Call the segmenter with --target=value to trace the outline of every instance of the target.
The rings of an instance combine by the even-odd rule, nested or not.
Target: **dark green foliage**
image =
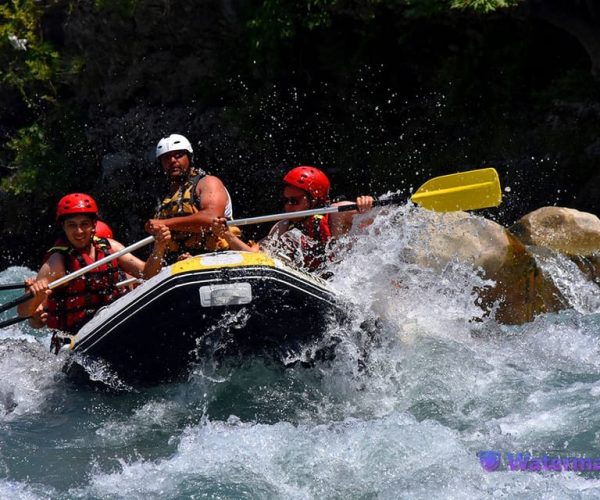
[[[12,153],[12,167],[16,172],[12,175],[1,180],[0,188],[13,194],[36,193],[55,197],[66,191],[76,188],[80,190],[88,189],[93,186],[97,173],[91,160],[79,118],[71,114],[59,118],[49,117],[48,122],[52,125],[47,125],[46,120],[39,120],[30,126],[19,129],[14,137],[7,143],[7,147]]]
[[[57,7],[60,2],[55,0],[43,4],[34,0],[13,0],[0,6],[0,67],[2,67],[2,85],[4,89],[16,90],[28,107],[38,107],[47,102],[54,103],[56,96],[56,81],[59,68],[59,52],[43,38],[43,18],[46,12]]]

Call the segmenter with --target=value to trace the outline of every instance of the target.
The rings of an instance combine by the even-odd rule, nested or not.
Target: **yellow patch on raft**
[[[208,254],[192,257],[176,263],[171,266],[171,274],[175,275],[194,271],[223,268],[261,266],[275,267],[276,265],[274,260],[265,254],[258,252],[222,252],[218,253]]]

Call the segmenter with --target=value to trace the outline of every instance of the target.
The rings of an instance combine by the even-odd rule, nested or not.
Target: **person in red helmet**
[[[287,242],[287,247],[299,251],[303,265],[310,270],[317,270],[324,260],[328,244],[333,240],[347,234],[351,227],[354,214],[367,212],[372,208],[373,200],[372,196],[359,196],[356,200],[357,210],[283,220],[275,224],[265,239],[261,240],[260,245],[254,244],[248,245],[228,230],[225,218],[214,218],[212,229],[214,234],[226,240],[232,249],[248,251],[258,251],[269,243],[279,239]],[[330,181],[324,172],[313,166],[298,166],[289,171],[283,178],[283,203],[285,212],[295,212],[318,208],[330,205]],[[347,204],[351,202],[338,202],[330,206],[339,206]]]
[[[97,236],[98,210],[96,202],[91,196],[83,193],[73,193],[62,197],[57,206],[56,221],[64,233],[64,244],[54,246],[48,253],[46,259],[36,277],[25,281],[33,296],[30,300],[19,305],[17,311],[20,317],[31,317],[30,324],[35,328],[47,327],[71,334],[75,333],[90,320],[98,309],[110,303],[120,296],[121,292],[116,286],[120,279],[119,271],[147,279],[158,273],[162,265],[162,260],[167,244],[170,239],[170,232],[165,226],[159,227],[154,234],[156,239],[152,253],[145,263],[130,253],[125,254],[108,263],[98,267],[54,290],[48,288],[49,283],[101,259],[124,248],[122,244],[111,238]],[[107,231],[101,225],[100,230]]]
[[[99,219],[96,221],[96,225],[94,234],[97,238],[101,238],[114,239],[112,230],[109,225]],[[63,235],[57,238],[54,243],[52,247],[47,251],[42,259],[42,264],[46,262],[53,252],[58,248],[66,247],[68,243],[65,238],[63,232]]]

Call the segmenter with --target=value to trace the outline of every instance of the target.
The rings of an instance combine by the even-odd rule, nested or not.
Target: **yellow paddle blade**
[[[502,197],[500,184],[497,172],[493,167],[457,173],[433,178],[422,185],[411,198],[413,202],[427,209],[442,212],[472,210],[497,206],[501,203]]]

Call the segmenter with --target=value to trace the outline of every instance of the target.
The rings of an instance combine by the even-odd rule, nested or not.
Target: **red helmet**
[[[89,214],[98,217],[98,209],[95,200],[89,195],[81,193],[73,193],[65,196],[60,200],[57,206],[56,216],[57,220],[65,216],[79,214]]]
[[[329,197],[330,181],[324,172],[312,166],[298,166],[289,171],[283,178],[284,183],[293,186],[309,193],[312,199],[325,203]]]
[[[104,222],[100,220],[98,220],[96,224],[96,230],[95,234],[97,237],[104,238],[108,238],[113,239],[113,234],[112,230],[109,225]]]

